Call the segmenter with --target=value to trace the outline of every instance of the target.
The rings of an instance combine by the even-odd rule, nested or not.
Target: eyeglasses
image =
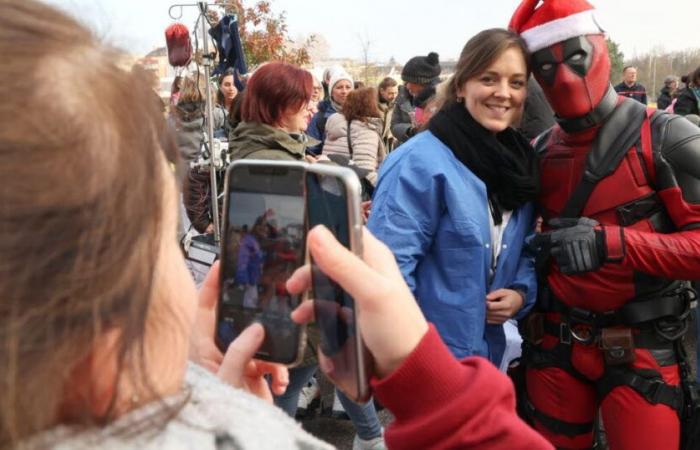
[[[318,90],[318,91],[322,90],[322,87],[320,86],[313,86],[313,90],[315,91]]]

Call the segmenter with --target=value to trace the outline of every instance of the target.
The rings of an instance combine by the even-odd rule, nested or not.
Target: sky
[[[488,28],[506,26],[520,0],[357,0],[353,1],[323,0],[270,0],[274,12],[285,12],[290,37],[320,33],[329,43],[330,56],[362,59],[362,42],[369,42],[369,60],[383,62],[393,57],[401,64],[414,55],[424,55],[431,51],[439,53],[442,60],[455,59],[468,39],[479,31]],[[700,46],[700,41],[697,37],[697,16],[694,0],[589,0],[597,9],[597,20],[612,39],[619,44],[627,58],[654,50],[672,51]],[[163,31],[173,21],[168,14],[168,8],[174,2],[161,0],[44,0],[70,12],[95,29],[99,36],[133,54],[142,55],[155,48],[164,45]],[[192,30],[197,14],[197,8],[184,8],[181,20]],[[244,4],[252,4],[253,0],[244,0]]]

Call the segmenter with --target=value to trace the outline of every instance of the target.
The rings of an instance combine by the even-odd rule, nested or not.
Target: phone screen
[[[312,285],[316,323],[320,332],[319,355],[319,365],[340,389],[355,401],[365,401],[369,396],[367,364],[370,360],[369,354],[357,334],[354,303],[353,298],[337,284],[323,273],[312,260]],[[346,184],[338,177],[307,172],[305,177],[307,198],[307,222],[310,229],[319,224],[326,226],[344,247],[351,248],[350,231],[350,220],[348,210],[348,194]]]
[[[229,176],[227,194],[227,208],[223,241],[220,300],[217,313],[216,336],[217,344],[223,353],[232,341],[253,321],[259,321],[265,328],[265,339],[256,357],[288,364],[294,363],[299,355],[302,328],[290,320],[290,314],[299,304],[300,296],[288,294],[285,285],[287,279],[304,261],[304,221],[303,168],[240,165],[232,167]]]

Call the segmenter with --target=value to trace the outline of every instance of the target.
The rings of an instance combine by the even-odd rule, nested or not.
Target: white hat
[[[328,87],[330,92],[338,81],[345,80],[349,81],[350,85],[353,87],[354,83],[352,78],[345,70],[341,69],[332,72],[330,80]]]

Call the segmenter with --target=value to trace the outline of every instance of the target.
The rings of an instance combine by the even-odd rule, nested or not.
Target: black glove
[[[550,255],[555,258],[561,272],[566,275],[588,272],[596,270],[606,262],[607,257],[605,233],[603,229],[595,229],[600,224],[596,221],[588,218],[553,218],[549,223],[553,230],[538,234],[531,243],[540,248],[540,251],[549,251]]]

